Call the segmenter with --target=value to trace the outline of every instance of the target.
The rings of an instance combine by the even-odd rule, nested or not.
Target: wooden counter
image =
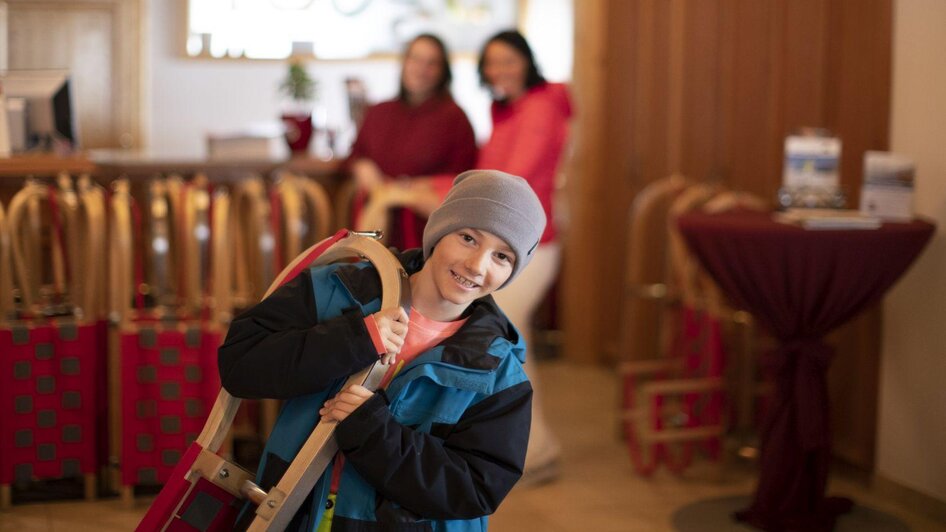
[[[29,176],[40,177],[51,177],[63,172],[67,172],[71,174],[78,174],[92,172],[96,170],[95,164],[82,154],[64,157],[48,154],[25,154],[0,159],[0,177],[5,181],[9,178],[21,179]]]
[[[341,160],[324,160],[310,156],[263,160],[215,160],[202,157],[174,155],[155,153],[144,150],[91,150],[70,156],[58,156],[51,154],[29,154],[0,159],[0,202],[6,205],[28,177],[50,179],[64,171],[74,176],[87,173],[103,186],[120,177],[143,183],[157,176],[179,174],[186,177],[198,173],[203,173],[213,182],[235,181],[250,176],[272,176],[276,170],[284,169],[312,178],[324,186],[330,195],[334,195],[341,181]]]
[[[237,179],[250,175],[267,176],[280,169],[284,169],[322,180],[333,180],[339,172],[340,160],[324,160],[308,156],[283,159],[218,160],[201,157],[163,154],[140,150],[91,150],[87,155],[97,168],[96,175],[108,179],[112,179],[122,176],[132,179],[148,179],[160,174],[177,173],[188,175],[196,173],[206,174],[211,180],[228,180]]]

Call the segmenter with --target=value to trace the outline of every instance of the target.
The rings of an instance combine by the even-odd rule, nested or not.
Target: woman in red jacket
[[[474,166],[476,153],[475,136],[467,116],[454,101],[450,93],[451,72],[447,50],[439,38],[430,34],[421,34],[409,43],[404,54],[398,98],[375,105],[368,109],[346,165],[358,185],[359,195],[355,200],[356,216],[369,193],[385,183],[410,180],[407,176],[442,174],[455,175]],[[391,214],[387,232],[388,244],[400,249],[419,247],[426,220],[407,209],[397,208]]]
[[[547,82],[538,71],[532,51],[524,37],[518,31],[503,31],[488,40],[480,57],[479,70],[481,80],[489,89],[494,99],[491,109],[493,128],[490,139],[480,150],[477,168],[493,168],[526,178],[543,204],[548,222],[529,271],[503,290],[495,293],[495,299],[510,319],[523,333],[528,346],[532,346],[531,325],[536,309],[557,276],[560,259],[560,246],[554,221],[553,200],[556,178],[567,141],[572,110],[568,92],[565,85]],[[551,480],[558,474],[559,443],[548,428],[541,406],[541,387],[537,381],[533,363],[525,365],[534,389],[531,431],[523,482]]]

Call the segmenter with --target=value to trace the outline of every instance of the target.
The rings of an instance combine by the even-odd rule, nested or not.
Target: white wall
[[[946,3],[942,0],[899,0],[895,2],[891,150],[914,158],[917,165],[916,211],[937,223],[938,230],[926,251],[887,297],[884,306],[883,346],[877,469],[882,476],[946,502],[946,303],[946,146],[946,43]]]
[[[150,41],[151,82],[149,88],[150,123],[147,129],[147,147],[157,154],[198,157],[204,156],[206,133],[211,132],[234,132],[256,124],[276,123],[281,108],[276,89],[287,68],[285,63],[276,61],[191,59],[183,57],[180,26],[185,23],[184,1],[151,0],[149,6],[151,14]],[[328,126],[340,129],[341,143],[346,146],[354,132],[348,118],[347,102],[344,92],[344,78],[354,76],[363,79],[368,90],[369,101],[375,102],[394,97],[397,91],[399,64],[394,60],[368,60],[347,62],[325,61],[308,63],[307,69],[319,83],[322,105]],[[571,0],[543,0],[542,10],[531,10],[524,24],[550,31],[536,31],[536,51],[541,65],[553,81],[569,80],[571,69]],[[488,94],[480,86],[473,57],[453,61],[453,90],[455,98],[468,114],[480,142],[489,136]],[[558,40],[546,37],[551,30],[557,30]],[[555,14],[551,21],[545,16]]]

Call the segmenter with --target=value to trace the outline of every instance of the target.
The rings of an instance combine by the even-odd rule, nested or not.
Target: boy
[[[532,389],[522,368],[525,346],[518,333],[489,295],[510,282],[530,261],[546,225],[544,210],[528,183],[521,178],[489,169],[459,174],[441,206],[430,215],[423,237],[423,249],[404,252],[400,258],[410,276],[412,307],[409,317],[400,309],[379,309],[380,284],[376,271],[368,265],[332,265],[310,269],[234,320],[218,358],[223,386],[234,396],[289,398],[264,451],[257,481],[265,491],[277,482],[320,417],[340,421],[334,433],[341,451],[290,525],[291,530],[486,530],[487,520],[521,475],[529,431]],[[358,386],[338,391],[345,377],[373,363],[380,356],[394,360],[377,393]]]

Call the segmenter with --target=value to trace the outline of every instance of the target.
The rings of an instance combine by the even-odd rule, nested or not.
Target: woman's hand
[[[388,185],[386,192],[390,198],[396,200],[399,205],[410,209],[419,215],[427,217],[439,206],[442,200],[436,191],[430,177],[419,176],[392,182]]]
[[[319,411],[322,421],[336,421],[341,422],[346,418],[373,395],[371,391],[360,385],[354,384],[343,390],[334,397],[325,402],[323,406]]]
[[[404,343],[408,329],[409,318],[407,313],[400,307],[382,310],[372,315],[378,328],[385,351],[381,359],[382,363],[386,365],[392,363],[399,352]]]
[[[371,191],[383,184],[386,180],[384,174],[375,162],[369,159],[363,158],[353,161],[351,167],[351,172],[360,190]]]

